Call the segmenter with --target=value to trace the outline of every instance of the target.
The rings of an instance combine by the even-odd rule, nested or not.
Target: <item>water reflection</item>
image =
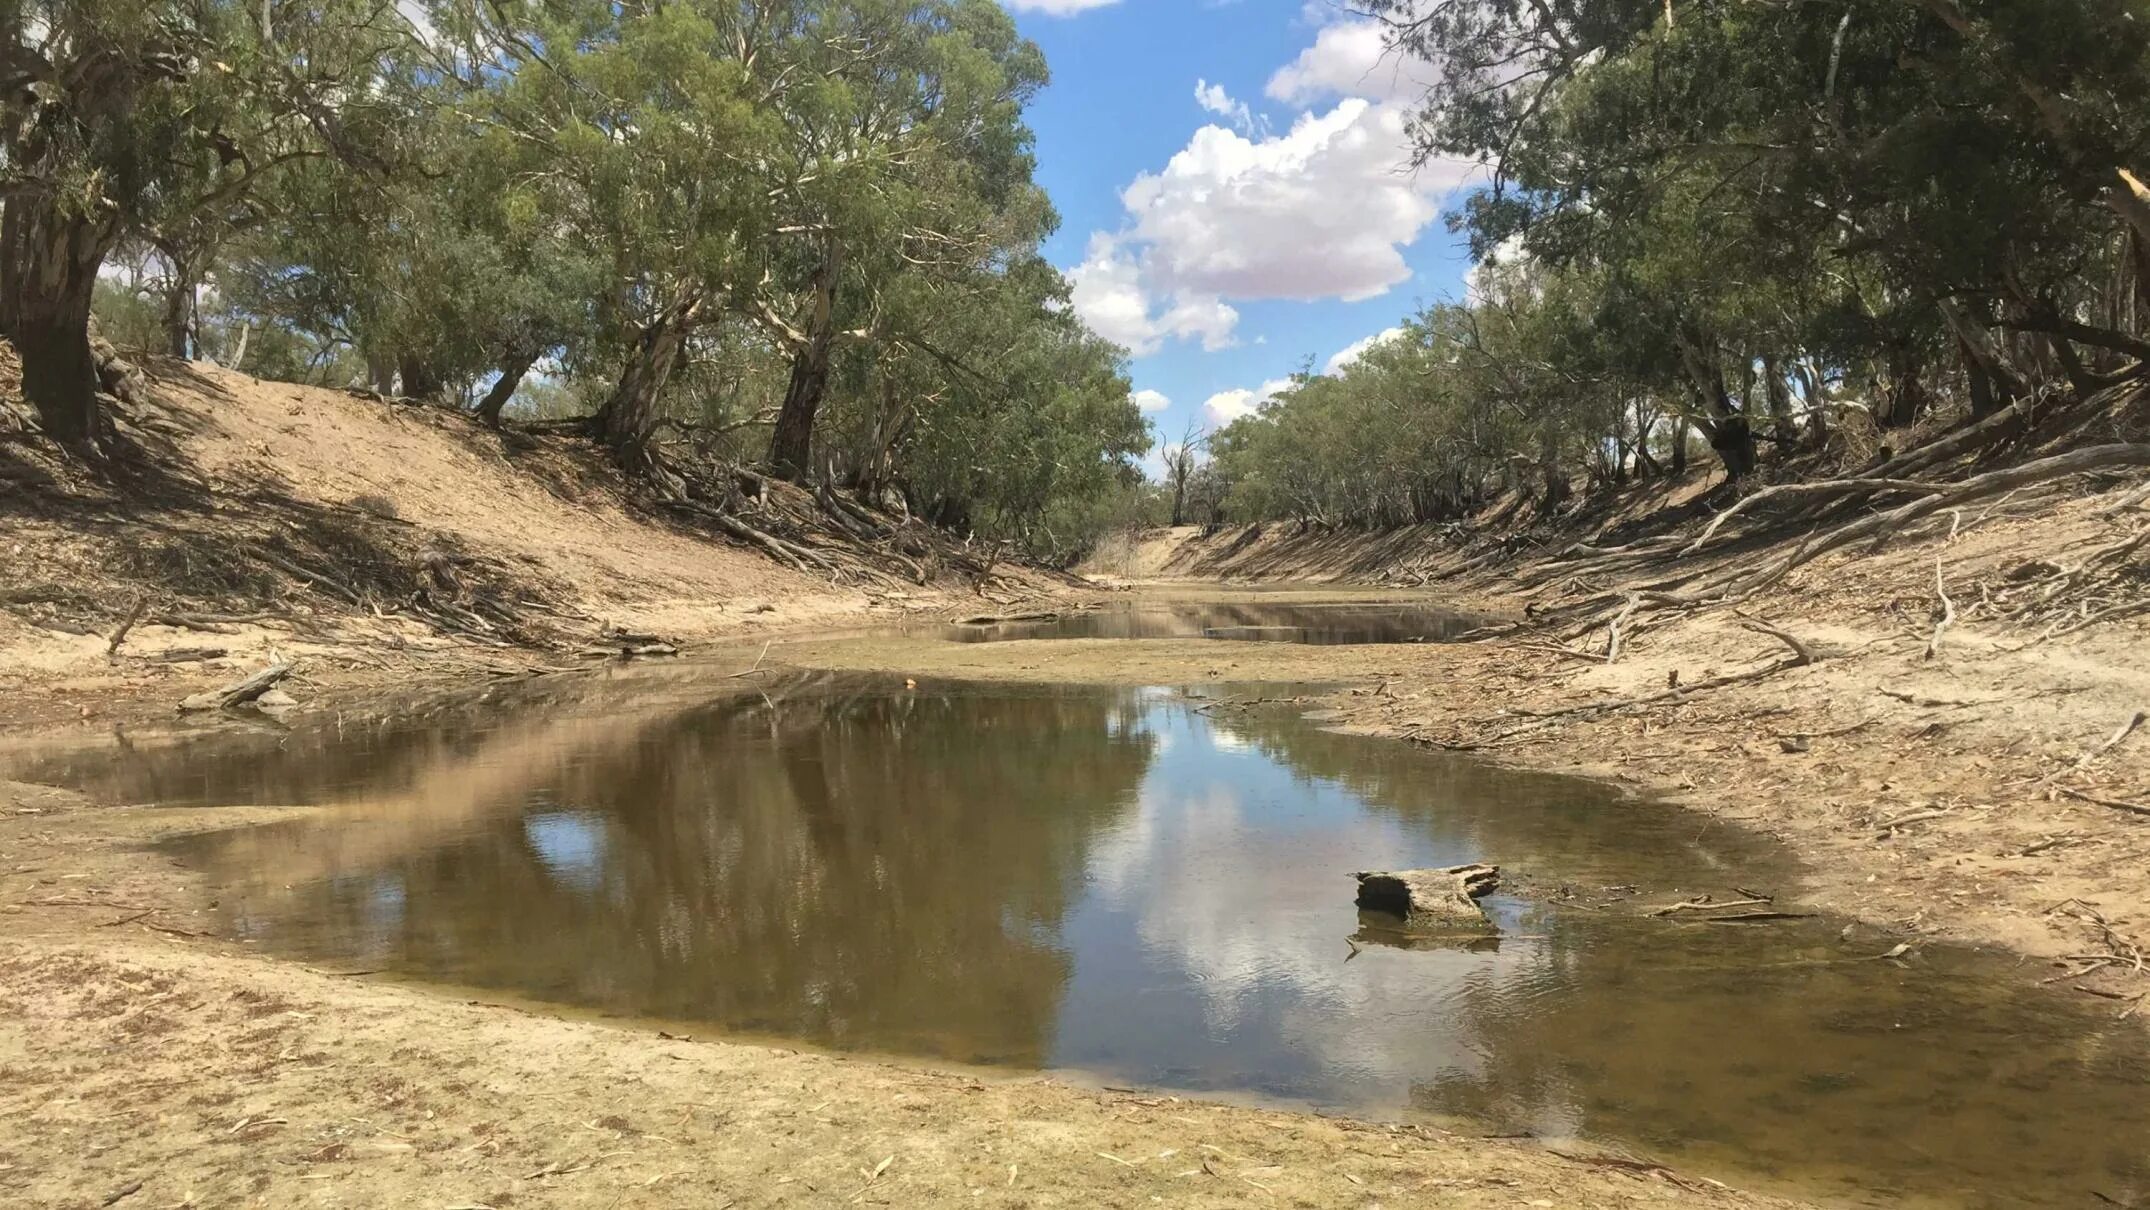
[[[1316,645],[1391,644],[1447,641],[1482,626],[1484,619],[1436,607],[1405,603],[1273,603],[1256,601],[1165,603],[1131,601],[1039,619],[935,628],[936,636],[956,642],[1086,638],[1125,639],[1202,638],[1232,641],[1284,642]]]
[[[939,686],[822,676],[743,693],[662,679],[595,687],[592,701],[462,702],[428,718],[181,746],[137,744],[123,758],[68,766],[113,793],[197,786],[214,801],[323,801],[333,810],[271,827],[194,837],[174,849],[222,884],[226,927],[280,950],[638,1015],[698,1021],[851,1047],[1093,1071],[1112,1079],[1463,1120],[1481,1129],[1604,1139],[1707,1170],[1875,1204],[2072,1205],[2141,1191],[2150,1109],[2141,1035],[2032,987],[2000,961],[1941,948],[1901,965],[1840,941],[1828,920],[1741,930],[1553,908],[1510,893],[1492,899],[1500,943],[1479,948],[1358,946],[1350,870],[1492,860],[1543,885],[1643,884],[1657,894],[1783,881],[1787,869],[1757,840],[1572,780],[1503,772],[1394,744],[1326,733],[1288,715],[1199,711],[1171,692]]]

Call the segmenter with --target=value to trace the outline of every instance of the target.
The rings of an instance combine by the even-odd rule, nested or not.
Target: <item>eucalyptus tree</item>
[[[468,29],[449,23],[478,60],[496,64],[503,82],[474,96],[466,116],[504,168],[508,210],[559,222],[604,266],[604,283],[593,301],[593,321],[620,346],[615,383],[591,423],[625,465],[648,468],[661,398],[698,329],[718,319],[740,276],[744,250],[768,223],[767,161],[776,127],[754,72],[788,32],[765,5],[725,5],[711,1],[612,5],[594,0],[504,0],[473,10]]]
[[[1057,220],[1032,178],[1031,135],[1020,119],[1022,108],[1045,80],[1044,60],[1034,45],[1018,37],[1004,10],[986,0],[813,0],[799,15],[806,35],[794,40],[778,74],[790,82],[769,97],[779,121],[770,188],[775,222],[749,260],[761,267],[742,303],[791,357],[791,371],[771,435],[767,462],[776,473],[796,477],[809,471],[815,426],[827,390],[833,351],[840,340],[915,346],[942,360],[945,352],[922,346],[937,315],[915,304],[922,293],[942,308],[995,289],[992,276],[1033,251]]]
[[[2133,171],[2150,139],[2150,111],[2139,102],[2150,82],[2150,7],[2141,0],[2071,0],[2036,6],[1990,0],[1832,0],[1826,3],[1757,4],[1736,0],[1449,0],[1410,5],[1376,0],[1397,44],[1441,65],[1416,130],[1421,153],[1483,157],[1494,165],[1492,184],[1469,203],[1465,219],[1481,252],[1512,239],[1549,264],[1589,263],[1661,292],[1660,321],[1675,333],[1702,421],[1735,473],[1746,463],[1741,409],[1712,380],[1764,357],[1780,365],[1808,352],[1789,343],[1826,327],[1838,359],[1873,364],[1883,423],[1915,421],[1937,348],[1961,360],[1974,399],[1991,400],[2021,388],[1991,328],[2043,333],[2079,387],[2150,346],[2090,316],[2116,309],[2083,287],[2144,247],[2146,204]],[[2081,367],[2071,344],[2090,346],[2093,365]],[[1847,288],[1816,291],[1813,283],[1841,276]],[[1733,278],[1735,289],[1707,290],[1709,278]],[[1779,312],[1759,323],[1757,298]]]
[[[1066,529],[1083,510],[1079,503],[1123,490],[1137,473],[1132,460],[1151,446],[1147,425],[1130,397],[1122,350],[1088,331],[1069,309],[1066,283],[1052,267],[1033,255],[1000,270],[976,270],[967,282],[923,274],[884,290],[902,337],[854,351],[866,372],[835,444],[870,495],[893,488],[919,513],[952,528],[1023,542],[1041,554],[1066,554],[1080,543]]]
[[[24,392],[49,434],[68,443],[94,442],[98,432],[97,375],[86,328],[99,270],[119,242],[132,238],[176,239],[227,212],[284,167],[314,158],[378,165],[406,119],[409,107],[392,63],[409,49],[408,31],[389,5],[341,0],[9,0],[0,9],[0,326],[22,358]]]

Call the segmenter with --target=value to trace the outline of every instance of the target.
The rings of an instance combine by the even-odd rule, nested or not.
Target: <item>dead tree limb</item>
[[[323,573],[314,571],[271,551],[263,549],[255,552],[261,560],[319,588],[323,588],[354,606],[363,608],[365,604],[363,597],[357,590]]]
[[[1939,653],[1944,633],[1957,622],[1957,611],[1954,603],[1947,593],[1943,576],[1943,561],[1937,556],[1935,575],[1936,589],[1941,609],[1926,647],[1923,658],[1930,661]]]
[[[2056,790],[2065,796],[2089,803],[2144,816],[2150,816],[2150,806],[2132,802],[2095,796],[2066,787],[2057,787]]]
[[[138,596],[130,611],[112,634],[108,642],[108,658],[114,657],[130,631],[142,618],[147,607],[148,599],[147,594]]]
[[[1622,640],[1622,627],[1642,604],[1641,594],[1630,593],[1621,611],[1611,621],[1608,628],[1608,638],[1605,662],[1609,665],[1616,661],[1620,651]]]
[[[1696,538],[1677,553],[1681,558],[1692,556],[1703,548],[1725,523],[1768,499],[1790,495],[1803,496],[1816,495],[1829,496],[1882,491],[1909,492],[1924,495],[1944,494],[1949,490],[1946,485],[1899,479],[1846,479],[1777,485],[1764,488],[1744,498],[1717,514]]]
[[[1811,665],[1818,662],[1818,658],[1810,647],[1796,636],[1782,629],[1756,619],[1741,614],[1743,628],[1778,639],[1793,651],[1796,664],[1802,666]]]
[[[256,700],[292,673],[296,667],[288,662],[278,662],[220,689],[192,695],[180,702],[178,709],[184,713],[234,707]]]
[[[1784,577],[1791,571],[1830,552],[1865,539],[1878,548],[1909,525],[1948,508],[1989,498],[2023,487],[2073,475],[2118,468],[2150,466],[2150,443],[2117,443],[2081,449],[1990,472],[1954,484],[1946,493],[1925,497],[1887,512],[1863,518],[1809,538],[1782,558],[1758,570],[1744,574],[1736,572],[1708,586],[1722,591],[1721,600],[1740,600]]]

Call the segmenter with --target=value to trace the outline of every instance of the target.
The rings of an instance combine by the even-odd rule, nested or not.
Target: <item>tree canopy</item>
[[[1091,335],[1070,313],[1066,285],[1037,251],[1058,220],[1037,183],[1024,108],[1047,78],[1042,56],[993,0],[508,0],[346,4],[339,0],[42,0],[0,12],[7,58],[0,326],[22,355],[25,393],[51,435],[94,444],[101,424],[87,327],[94,299],[116,334],[180,356],[211,356],[250,371],[462,404],[493,424],[534,406],[578,412],[627,469],[664,484],[663,443],[689,433],[699,449],[787,477],[847,483],[934,517],[1068,553],[1087,498],[1124,491],[1149,435],[1128,395],[1123,351]]]
[[[1872,433],[1989,414],[2044,388],[2087,394],[2142,372],[2150,281],[2150,198],[2137,173],[2150,149],[2150,5],[2138,0],[1819,0],[1809,3],[1685,0],[1372,0],[1394,50],[1435,66],[1413,133],[1420,155],[1479,161],[1486,175],[1452,215],[1480,260],[1471,297],[1417,314],[1402,339],[1334,375],[1306,379],[1216,437],[1219,479],[1233,483],[1236,512],[1373,524],[1454,516],[1501,488],[1530,484],[1543,506],[1559,507],[1576,480],[1611,484],[1686,462],[1690,432],[1704,440],[1732,479],[1827,445],[1846,423]]]

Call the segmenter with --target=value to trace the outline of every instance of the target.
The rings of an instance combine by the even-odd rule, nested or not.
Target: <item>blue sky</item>
[[[1425,73],[1381,50],[1375,27],[1339,9],[1293,0],[1008,0],[1020,26],[1045,52],[1054,81],[1027,113],[1038,140],[1038,175],[1063,217],[1046,254],[1072,278],[1077,312],[1099,332],[1131,349],[1133,384],[1160,432],[1175,438],[1189,421],[1212,427],[1255,405],[1264,388],[1311,361],[1318,371],[1341,351],[1396,324],[1420,303],[1460,295],[1468,256],[1438,217],[1465,171],[1452,163],[1409,172],[1401,121]]]

